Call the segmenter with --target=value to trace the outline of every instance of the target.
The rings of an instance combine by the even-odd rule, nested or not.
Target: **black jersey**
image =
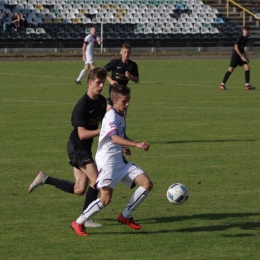
[[[116,81],[120,84],[125,86],[128,84],[129,80],[125,75],[125,72],[128,71],[132,76],[137,77],[139,76],[138,70],[138,66],[137,65],[134,61],[130,60],[126,63],[123,62],[121,58],[117,59],[114,59],[109,62],[104,68],[109,72],[112,71],[111,78],[111,79]],[[109,89],[109,94],[111,93],[112,87],[110,84]]]
[[[239,51],[243,54],[244,53],[244,49],[247,43],[248,37],[245,37],[241,34],[240,34],[237,39],[235,43],[236,45],[237,43]],[[232,56],[236,56],[238,55],[234,48],[233,49]]]
[[[77,127],[83,127],[88,130],[94,130],[98,129],[99,123],[103,121],[102,120],[106,112],[106,99],[101,95],[100,94],[97,100],[92,100],[86,93],[77,103],[72,113],[71,122],[74,129],[70,135],[70,139],[74,141],[77,145],[79,148],[84,149],[91,150],[91,147],[93,142],[93,138],[84,140],[80,140],[79,138],[78,131]]]

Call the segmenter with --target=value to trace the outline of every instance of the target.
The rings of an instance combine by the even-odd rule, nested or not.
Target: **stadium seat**
[[[204,27],[209,29],[213,27],[212,26],[211,23],[210,23],[207,22],[203,24],[203,28]]]
[[[83,18],[82,21],[83,24],[88,24],[92,23],[91,19],[89,18]]]
[[[130,19],[128,18],[123,17],[125,18],[121,19],[121,23],[124,24],[129,24],[130,23]]]
[[[162,23],[166,24],[168,21],[166,18],[160,18],[158,22],[161,23]]]
[[[47,19],[52,19],[56,18],[56,17],[55,13],[48,13],[46,16]]]
[[[76,18],[75,14],[71,13],[68,13],[66,18],[71,19],[75,19]]]
[[[155,26],[155,24],[150,22],[148,23],[147,23],[146,27],[149,28],[154,28]]]
[[[183,24],[184,23],[180,23],[178,22],[175,24],[175,28],[180,28],[180,29],[184,27]]]
[[[61,24],[62,23],[62,19],[58,18],[54,18],[53,21],[54,24]]]
[[[142,34],[143,33],[143,29],[145,28],[135,28],[134,31],[135,34]]]
[[[134,14],[134,18],[141,19],[142,17],[143,16],[139,13],[135,13],[137,14]]]
[[[66,15],[62,13],[58,13],[57,16],[57,18],[61,19],[65,19],[66,17]]]
[[[90,4],[84,4],[82,7],[85,9],[91,9],[92,8]]]
[[[69,24],[72,23],[72,20],[68,18],[64,18],[62,22],[65,24]]]
[[[216,18],[214,22],[215,23],[217,24],[224,23],[223,19],[221,18]]]
[[[168,23],[176,24],[177,23],[177,19],[175,18],[169,18],[168,21]]]
[[[32,28],[28,28],[30,27],[26,28],[26,34],[32,34],[36,33],[34,29]]]
[[[157,19],[161,18],[161,15],[159,13],[155,13],[151,15],[153,17],[151,18],[156,18]]]
[[[215,34],[216,33],[220,33],[218,29],[213,27],[213,28],[210,29],[210,33]]]
[[[89,10],[84,8],[80,9],[79,13],[84,14],[88,14],[89,12]]]
[[[144,32],[143,30],[144,34],[152,34],[153,32],[154,31],[150,28],[144,28]]]
[[[75,24],[81,24],[82,22],[83,21],[79,18],[74,18],[73,20],[72,18],[72,23]]]
[[[176,27],[172,29],[172,33],[175,34],[181,34],[182,32],[180,28],[176,28]]]
[[[165,28],[165,25],[162,23],[158,22],[156,26],[158,28]]]
[[[37,4],[36,6],[35,4],[35,9],[42,10],[44,9],[43,5]]]
[[[203,24],[199,22],[197,22],[192,26],[195,28],[202,28],[203,26]]]
[[[46,19],[43,19],[43,23],[46,24],[51,24],[52,23],[52,19],[48,18],[44,18]]]

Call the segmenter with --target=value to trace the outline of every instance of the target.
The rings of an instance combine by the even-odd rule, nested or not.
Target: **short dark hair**
[[[111,97],[112,100],[118,97],[118,95],[120,95],[125,96],[130,95],[131,91],[129,87],[127,86],[122,85],[118,84],[112,86]]]
[[[90,71],[88,75],[88,80],[95,80],[96,78],[100,79],[105,80],[107,76],[107,72],[104,68],[98,67],[95,68],[91,70]]]
[[[130,49],[131,51],[131,47],[130,44],[125,43],[123,44],[122,45],[122,49],[125,48],[126,49]]]
[[[250,26],[243,26],[243,30],[249,31],[250,30]]]

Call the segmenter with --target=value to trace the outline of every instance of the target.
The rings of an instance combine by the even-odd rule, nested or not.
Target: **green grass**
[[[1,62],[0,107],[0,174],[1,178],[0,201],[1,222],[0,229],[0,259],[176,259],[259,259],[260,251],[260,207],[259,171],[260,123],[260,86],[259,61],[253,58],[250,63],[252,84],[259,88],[255,91],[244,91],[244,73],[242,68],[236,68],[227,85],[229,91],[220,91],[218,87],[229,64],[229,59],[138,60],[140,79],[140,84],[129,83],[132,90],[132,99],[127,118],[127,135],[137,141],[147,140],[151,145],[150,151],[145,153],[137,149],[132,149],[131,160],[142,167],[154,182],[154,188],[147,199],[134,213],[134,217],[143,227],[143,231],[135,231],[117,223],[116,218],[126,204],[132,192],[120,183],[115,190],[111,204],[94,218],[105,226],[97,229],[89,229],[90,237],[77,237],[70,228],[70,222],[80,214],[84,198],[67,194],[47,185],[38,188],[31,194],[27,194],[27,188],[39,169],[45,170],[49,175],[73,180],[72,169],[69,165],[66,150],[67,141],[72,128],[70,122],[71,112],[76,102],[86,90],[86,76],[83,81],[85,85],[79,86],[74,83],[83,65],[79,59],[67,61],[20,61]],[[167,200],[165,194],[168,187],[175,182],[184,183],[189,188],[190,199],[183,206],[173,206]],[[96,65],[103,66],[108,60],[97,60]],[[107,83],[103,93],[107,97]],[[96,149],[97,139],[92,150]]]

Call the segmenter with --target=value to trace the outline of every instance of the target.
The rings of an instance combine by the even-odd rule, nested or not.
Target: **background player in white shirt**
[[[76,84],[81,84],[81,80],[90,67],[91,69],[95,68],[94,59],[94,49],[95,43],[96,41],[99,45],[101,44],[101,40],[100,38],[96,36],[96,29],[95,27],[91,27],[90,34],[85,37],[82,49],[82,59],[84,63],[85,61],[85,66],[83,70],[80,72],[79,76],[76,81]]]
[[[125,160],[123,153],[129,156],[131,152],[129,148],[124,146],[138,147],[148,152],[149,148],[149,143],[145,142],[135,142],[124,138],[125,134],[125,122],[124,117],[129,105],[130,97],[130,87],[119,85],[114,85],[111,93],[111,97],[113,102],[113,108],[107,112],[103,120],[99,138],[98,149],[96,155],[96,159],[99,175],[95,187],[100,189],[101,195],[97,200],[93,201],[81,215],[78,219],[72,222],[71,226],[78,235],[83,236],[88,236],[84,229],[84,222],[99,212],[110,203],[115,186],[120,181],[130,188],[134,188],[136,182],[140,186],[134,192],[126,207],[117,218],[120,223],[125,224],[134,229],[141,229],[142,227],[138,224],[134,222],[132,215],[133,210],[137,208],[153,188],[153,184],[149,178],[140,167],[134,164]]]

